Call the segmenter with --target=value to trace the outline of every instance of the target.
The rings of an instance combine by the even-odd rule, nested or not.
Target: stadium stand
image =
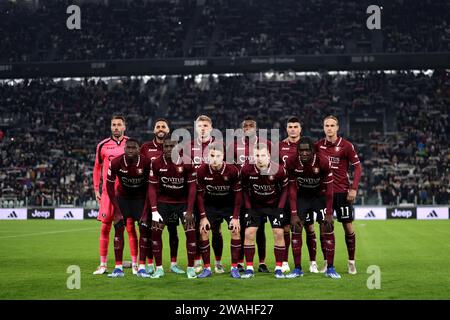
[[[212,57],[306,54],[381,53],[420,52],[450,52],[450,3],[445,0],[414,1],[410,0],[378,1],[377,4],[383,7],[383,28],[378,31],[369,30],[365,25],[368,15],[365,11],[372,1],[304,0],[213,0],[197,1],[191,0],[175,1],[108,1],[84,2],[80,4],[83,19],[81,30],[67,30],[65,10],[74,1],[58,0],[40,0],[39,7],[35,8],[8,1],[0,1],[0,35],[2,39],[0,62],[53,61],[162,58],[183,57]]]
[[[359,191],[358,203],[387,205],[400,203],[435,204],[450,204],[449,144],[450,73],[443,71],[436,71],[431,74],[404,72],[351,72],[344,74],[317,73],[281,77],[275,74],[265,77],[259,74],[193,77],[154,77],[148,80],[136,78],[69,81],[39,80],[4,82],[0,85],[0,127],[5,135],[0,142],[2,156],[0,166],[0,199],[23,201],[28,205],[53,205],[68,204],[94,206],[92,186],[92,170],[96,144],[109,133],[109,118],[114,112],[127,115],[128,126],[126,134],[144,141],[150,139],[154,117],[165,116],[171,120],[172,128],[191,127],[196,116],[203,113],[210,115],[217,129],[237,128],[245,115],[253,115],[257,120],[260,128],[283,128],[288,116],[298,115],[303,123],[303,133],[318,138],[322,136],[322,118],[329,113],[340,117],[341,134],[350,138],[354,143],[363,162],[363,175]],[[383,115],[384,122],[370,132],[362,132],[351,120],[352,114],[370,112]]]

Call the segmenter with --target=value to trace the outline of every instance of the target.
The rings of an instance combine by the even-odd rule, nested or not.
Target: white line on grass
[[[53,231],[36,233],[24,234],[20,235],[4,236],[0,237],[0,239],[13,238],[21,237],[34,236],[42,235],[55,234],[61,233],[74,232],[90,230],[98,230],[98,228],[85,228],[81,229],[75,229],[65,230]]]

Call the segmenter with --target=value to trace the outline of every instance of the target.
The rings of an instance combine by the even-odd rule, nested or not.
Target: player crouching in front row
[[[290,184],[289,189],[289,195],[291,210],[291,223],[293,230],[293,243],[292,248],[294,257],[295,269],[285,277],[290,278],[295,278],[304,275],[301,266],[301,255],[302,237],[301,232],[304,224],[306,229],[310,233],[314,232],[314,215],[316,215],[316,220],[320,224],[321,232],[325,238],[325,251],[327,262],[327,269],[325,275],[331,278],[340,278],[340,275],[335,271],[333,266],[335,245],[333,222],[333,174],[331,169],[329,160],[325,157],[321,156],[317,153],[312,138],[304,136],[300,139],[298,145],[298,156],[294,158],[289,159],[286,165],[289,175]]]
[[[147,187],[147,183],[150,165],[150,161],[147,157],[140,155],[139,144],[137,140],[133,139],[128,139],[125,148],[125,153],[113,159],[110,163],[108,171],[106,188],[109,197],[114,208],[114,225],[115,231],[114,246],[116,265],[113,272],[107,276],[112,277],[124,277],[122,262],[124,245],[124,236],[125,220],[132,224],[139,220],[144,209]],[[145,261],[149,253],[150,230],[144,225],[140,225],[140,236],[139,240],[140,252],[140,262],[137,276],[142,277],[149,277],[145,270]],[[119,184],[116,195],[115,186],[116,177],[118,178]]]
[[[196,238],[194,217],[192,213],[196,195],[196,172],[189,158],[183,158],[179,156],[179,151],[175,149],[177,143],[166,136],[163,145],[163,155],[153,161],[149,176],[149,182],[148,195],[150,202],[152,214],[152,244],[153,254],[156,261],[156,268],[155,273],[150,277],[155,278],[160,278],[165,274],[162,265],[162,232],[167,222],[175,216],[182,221],[185,230],[186,238],[186,246],[188,259],[187,278],[196,278],[197,276],[194,270],[194,260],[196,252]],[[146,221],[147,217],[143,216],[141,220]]]
[[[208,145],[208,159],[209,163],[201,165],[197,170],[197,202],[200,214],[200,251],[202,255],[204,266],[203,272],[197,276],[200,278],[211,277],[210,258],[209,230],[212,229],[213,234],[219,235],[222,222],[226,220],[231,231],[231,276],[234,278],[241,278],[237,266],[241,250],[240,227],[239,216],[242,199],[242,193],[239,169],[233,164],[228,164],[224,162],[225,149],[223,143],[219,142],[214,142]],[[221,251],[215,253],[221,256]],[[216,273],[219,271],[216,264]]]
[[[244,250],[247,268],[245,272],[241,277],[246,278],[254,277],[253,260],[255,253],[255,238],[258,227],[264,227],[260,225],[261,217],[268,217],[272,227],[274,238],[274,250],[276,263],[275,274],[275,278],[284,278],[285,276],[282,271],[282,264],[285,250],[284,233],[282,223],[284,215],[283,210],[286,202],[288,190],[288,178],[285,169],[280,165],[271,161],[269,151],[267,145],[261,144],[257,144],[254,150],[255,164],[245,164],[241,171],[243,192],[245,207],[247,211],[245,215],[246,223]]]

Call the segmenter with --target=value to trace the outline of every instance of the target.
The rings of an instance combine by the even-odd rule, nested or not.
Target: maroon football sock
[[[152,249],[156,264],[156,266],[162,266],[162,230],[153,227],[152,232]]]
[[[294,259],[294,263],[295,267],[297,267],[301,266],[301,259],[302,239],[302,234],[297,232],[293,231],[292,236],[292,251]]]
[[[150,231],[147,227],[139,225],[139,264],[145,264],[146,260],[146,259],[149,255],[149,251],[151,247],[151,236]]]
[[[291,239],[290,238],[290,231],[284,231],[284,232],[285,250],[283,258],[283,261],[288,261],[289,257],[289,251]]]
[[[238,263],[243,263],[244,259],[245,250],[244,248],[245,230],[245,224],[243,227],[241,223],[240,236],[242,240],[241,241],[241,249],[239,254],[240,254],[238,259]]]
[[[221,258],[223,251],[223,240],[222,233],[220,232],[213,232],[212,235],[212,245],[215,257],[215,260],[221,260]]]
[[[193,267],[194,265],[194,261],[196,254],[197,250],[196,235],[195,230],[191,229],[186,231],[185,230],[186,238],[186,246],[188,258],[188,267]]]
[[[175,262],[177,259],[177,255],[179,242],[179,238],[177,232],[177,226],[174,224],[170,224],[166,227],[168,227],[169,239],[170,253],[171,261]]]
[[[285,253],[285,246],[276,246],[275,244],[274,249],[274,250],[276,265],[277,267],[281,267],[282,265],[283,260]]]
[[[355,254],[355,250],[356,240],[355,233],[354,233],[347,235],[346,233],[345,238],[345,240],[347,248],[349,260],[354,260]]]
[[[316,246],[317,248],[316,241],[316,236],[314,231],[311,233],[306,232],[306,238],[309,255],[310,261],[316,261]]]
[[[323,255],[323,259],[326,260],[326,249],[325,238],[323,234],[321,232],[320,236],[320,240],[321,248]]]
[[[264,225],[259,228],[258,229],[256,233],[256,241],[258,252],[259,261],[260,263],[264,263],[265,262],[266,254],[266,239],[264,229]]]
[[[195,234],[196,236],[196,252],[194,256],[194,259],[197,260],[201,260],[202,256],[200,250],[200,244],[201,240],[200,231],[198,226],[196,226]]]
[[[241,240],[237,240],[233,239],[231,241],[231,258],[232,266],[236,266],[241,256]]]
[[[327,233],[323,236],[325,236],[326,247],[327,253],[327,265],[328,267],[332,267],[334,263],[335,245],[335,237],[334,232],[330,232],[332,233]]]
[[[253,266],[253,261],[255,253],[255,245],[244,245],[244,253],[247,266]]]
[[[209,240],[201,240],[200,243],[200,252],[201,252],[204,264],[205,269],[206,268],[210,266],[210,247]]]
[[[123,258],[124,240],[124,227],[118,227],[116,229],[115,227],[114,244],[115,259],[116,265],[121,265],[122,263]]]

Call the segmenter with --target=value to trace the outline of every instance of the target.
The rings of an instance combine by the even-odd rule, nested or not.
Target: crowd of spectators
[[[259,128],[280,128],[282,139],[287,118],[294,115],[299,117],[303,124],[303,134],[319,138],[323,137],[322,118],[330,113],[340,118],[340,133],[354,143],[363,164],[363,175],[359,191],[358,203],[391,205],[401,203],[434,204],[448,204],[450,193],[449,150],[450,74],[444,71],[436,71],[431,74],[404,72],[395,73],[373,72],[353,72],[343,75],[321,74],[269,76],[251,74],[230,76],[178,77],[155,77],[148,80],[140,79],[90,80],[76,81],[35,80],[0,84],[0,127],[2,131],[0,173],[0,198],[25,201],[27,205],[53,205],[68,204],[85,205],[93,202],[92,175],[96,144],[109,134],[110,115],[121,112],[128,119],[126,134],[144,141],[150,139],[154,118],[161,116],[167,117],[172,123],[172,129],[183,127],[191,128],[196,115],[207,114],[212,118],[214,127],[221,130],[238,128],[245,116],[250,115],[256,118]],[[370,110],[384,115],[385,122],[377,124],[377,129],[361,129],[351,122],[353,113]]]
[[[432,52],[450,52],[450,2],[445,0],[431,0],[421,1],[405,0],[377,1],[381,9],[381,30],[368,30],[366,23],[369,15],[366,11],[372,1],[306,0],[182,0],[147,1],[143,0],[123,1],[85,1],[79,4],[81,9],[81,30],[69,30],[66,26],[68,15],[65,10],[74,1],[60,0],[40,0],[37,9],[8,1],[0,1],[0,36],[2,40],[0,62],[130,59],[217,56],[217,57],[267,55],[369,53]]]

